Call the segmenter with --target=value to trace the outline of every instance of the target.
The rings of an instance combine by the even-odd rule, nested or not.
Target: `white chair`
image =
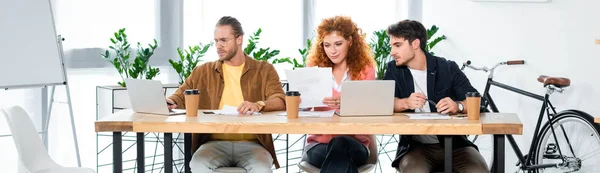
[[[374,136],[375,135],[370,135],[370,143],[368,148],[370,153],[370,155],[367,161],[367,163],[359,167],[358,170],[359,173],[366,173],[370,171],[376,166],[378,159],[378,149],[376,140]],[[298,165],[300,169],[306,172],[311,173],[319,173],[320,169],[308,163],[308,160],[306,156],[306,149],[307,148],[303,149],[303,154],[301,157],[301,161]]]
[[[16,146],[20,161],[29,172],[34,173],[96,173],[91,169],[87,168],[69,167],[63,167],[54,162],[48,154],[46,149],[41,140],[31,120],[26,112],[20,107],[15,106],[7,108],[0,111],[5,117],[10,128],[15,146]]]
[[[246,170],[244,168],[238,167],[222,167],[217,169],[216,168],[215,173],[246,173]]]

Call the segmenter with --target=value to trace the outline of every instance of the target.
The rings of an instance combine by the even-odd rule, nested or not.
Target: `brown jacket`
[[[212,110],[219,109],[219,106],[224,88],[224,80],[222,74],[222,62],[218,60],[213,62],[209,62],[195,68],[187,79],[173,95],[169,97],[178,105],[178,108],[185,108],[183,91],[191,88],[199,90],[200,97],[199,104],[199,109],[210,109]],[[263,61],[258,61],[246,56],[245,63],[240,80],[243,97],[245,101],[255,102],[268,100],[272,98],[286,99],[277,73],[273,65]],[[271,134],[258,134],[259,141],[270,153],[274,160],[275,167],[280,168],[276,156],[272,136]],[[193,137],[192,151],[198,150],[199,146],[211,140],[210,134],[194,134]]]

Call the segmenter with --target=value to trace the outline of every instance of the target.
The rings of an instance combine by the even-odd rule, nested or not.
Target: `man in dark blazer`
[[[386,33],[390,36],[391,54],[395,60],[389,62],[383,80],[394,80],[396,84],[395,91],[394,112],[437,112],[445,114],[467,113],[463,105],[467,92],[477,92],[455,62],[434,56],[424,51],[427,44],[427,32],[424,26],[419,22],[410,20],[404,20],[389,26]],[[443,167],[444,159],[444,136],[426,135],[401,135],[395,159],[391,165],[403,173],[428,173]],[[464,136],[454,136],[452,141],[453,151],[453,166],[455,172],[489,172],[487,165],[478,151],[477,147]]]

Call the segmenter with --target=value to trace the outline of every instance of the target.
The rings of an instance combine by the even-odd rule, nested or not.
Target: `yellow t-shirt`
[[[242,93],[240,81],[243,69],[245,64],[238,66],[231,66],[224,63],[222,65],[223,70],[224,88],[219,106],[219,109],[222,109],[224,105],[227,105],[237,107],[244,101],[243,95]]]
[[[224,63],[222,64],[223,70],[224,88],[219,107],[220,110],[225,105],[237,107],[244,101],[240,81],[243,69],[245,64],[238,66],[231,66]],[[212,137],[213,140],[236,141],[257,141],[258,137],[254,134],[213,134]]]

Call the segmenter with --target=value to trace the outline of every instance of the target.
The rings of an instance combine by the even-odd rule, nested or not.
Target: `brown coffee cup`
[[[290,118],[298,118],[299,109],[300,99],[300,93],[297,91],[287,91],[286,94],[285,101],[286,99],[286,107],[287,117]]]
[[[466,103],[467,115],[469,120],[479,120],[480,118],[481,98],[480,94],[477,92],[468,92],[466,95]]]
[[[188,116],[194,117],[198,115],[199,97],[199,91],[196,89],[189,89],[184,91],[185,102],[186,114]]]

